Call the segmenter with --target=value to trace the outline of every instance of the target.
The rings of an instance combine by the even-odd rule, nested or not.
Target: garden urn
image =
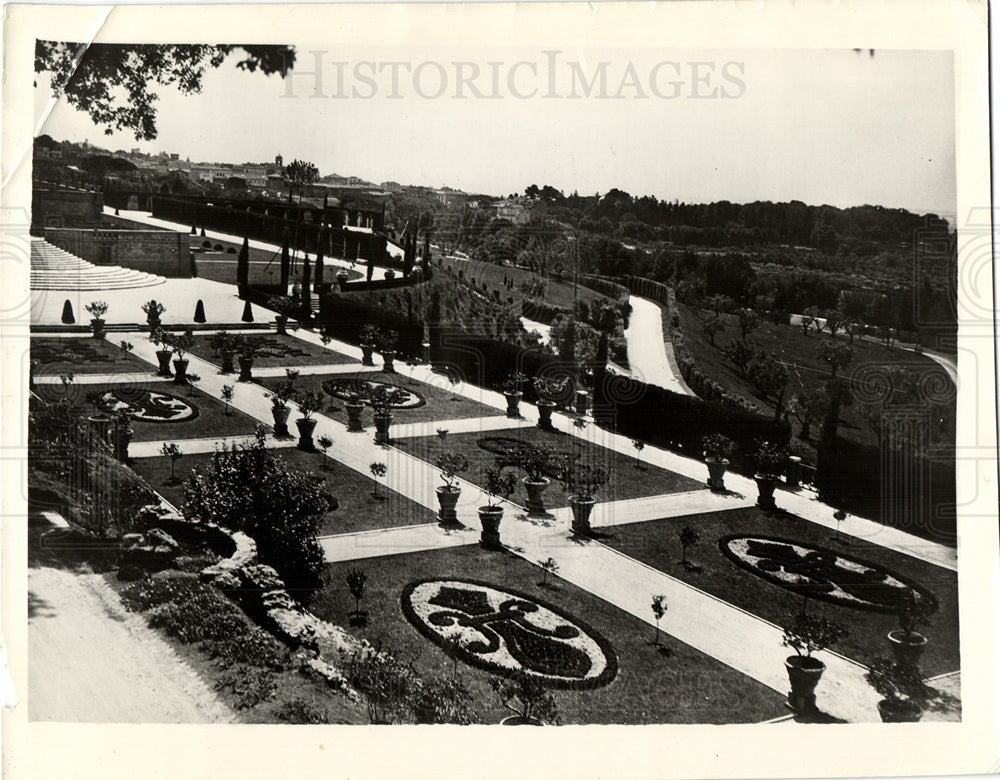
[[[590,517],[596,502],[594,498],[581,498],[574,496],[570,496],[569,501],[573,516],[572,523],[572,532],[585,535],[591,532]]]
[[[533,480],[529,477],[525,477],[522,481],[527,494],[526,506],[529,516],[546,516],[547,512],[544,503],[544,492],[550,483],[549,479],[543,477],[539,480]]]
[[[922,709],[917,703],[899,698],[893,699],[886,698],[879,701],[877,706],[881,720],[885,723],[897,723],[918,722],[922,715]]]
[[[901,666],[917,666],[928,641],[927,637],[915,631],[907,632],[903,630],[893,630],[888,633],[887,637],[894,660]]]
[[[235,372],[234,361],[236,354],[235,350],[227,349],[222,349],[220,352],[222,362],[221,373],[231,373]]]
[[[575,405],[576,413],[581,416],[585,416],[587,414],[589,406],[589,393],[584,390],[577,390],[575,396]]]
[[[705,460],[709,473],[708,485],[713,492],[725,492],[724,477],[728,467],[729,463],[728,459],[722,458],[708,458]]]
[[[298,429],[299,433],[298,449],[311,452],[315,450],[312,437],[317,424],[315,419],[302,417],[296,420],[296,425]]]
[[[385,350],[380,353],[383,359],[383,372],[390,373],[394,373],[395,371],[393,362],[396,354],[395,350]]]
[[[172,351],[168,349],[164,349],[162,350],[157,350],[156,354],[159,366],[158,367],[158,375],[168,377],[172,375],[170,367],[170,362],[173,355]]]
[[[360,347],[363,354],[362,361],[362,365],[369,366],[375,366],[372,358],[375,347],[375,344],[361,344]]]
[[[288,406],[272,406],[272,414],[273,420],[274,436],[282,438],[290,436],[289,430],[287,424],[288,419],[290,415],[290,410]]]
[[[484,506],[479,508],[479,516],[481,524],[481,534],[480,545],[485,548],[490,549],[500,549],[502,546],[500,540],[499,530],[504,510],[499,506]]]
[[[286,335],[286,327],[288,320],[287,315],[280,314],[275,317],[276,327],[276,333],[279,335]]]
[[[112,422],[111,418],[103,415],[88,416],[89,427],[92,436],[108,443]]]
[[[238,355],[238,360],[240,371],[238,381],[243,382],[248,382],[253,381],[252,372],[253,358],[242,355]]]
[[[175,375],[174,376],[174,384],[185,385],[187,384],[186,372],[189,364],[189,360],[182,358],[178,358],[173,361]]]
[[[790,708],[798,712],[811,712],[816,710],[816,704],[815,689],[826,667],[824,663],[810,656],[803,656],[796,655],[786,658],[785,664],[789,679],[791,689],[787,696],[787,703]]]
[[[445,485],[437,488],[436,491],[439,503],[439,521],[443,524],[458,524],[456,508],[459,497],[461,492],[460,488]]]
[[[777,480],[775,477],[770,475],[756,474],[754,478],[758,487],[758,493],[757,506],[770,512],[776,508],[774,496],[774,492]]]
[[[508,418],[515,419],[520,419],[519,405],[520,401],[523,396],[523,393],[519,391],[505,391],[504,394],[507,406],[506,415]]]
[[[797,488],[799,485],[801,472],[800,467],[802,460],[800,456],[789,456],[786,474],[786,484],[790,487]]]
[[[104,339],[104,334],[105,320],[101,318],[92,318],[91,323],[93,337],[97,339]]]
[[[544,430],[549,431],[554,430],[552,423],[552,414],[556,405],[554,401],[540,400],[536,404],[539,416],[538,423],[538,427]]]
[[[389,431],[392,420],[392,414],[375,414],[373,419],[376,430],[375,437],[375,443],[388,445],[390,441]]]
[[[123,463],[128,462],[128,449],[134,433],[133,429],[128,426],[120,426],[115,429],[113,443],[114,441],[114,454],[116,459]]]
[[[360,432],[364,430],[362,415],[365,406],[364,402],[358,401],[346,401],[345,406],[348,417],[348,431],[355,432]]]

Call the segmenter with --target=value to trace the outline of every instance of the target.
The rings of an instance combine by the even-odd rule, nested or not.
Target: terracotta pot
[[[895,630],[888,633],[887,637],[893,657],[897,664],[905,666],[917,666],[928,641],[926,637],[914,631],[908,639],[903,630]]]
[[[362,360],[362,364],[366,366],[375,366],[372,358],[374,350],[374,344],[363,344],[360,345],[363,355]]]
[[[296,419],[296,425],[299,432],[299,441],[297,447],[302,450],[309,451],[315,451],[315,447],[313,443],[312,436],[317,424],[316,419],[303,418]]]
[[[287,423],[290,413],[289,407],[285,406],[272,406],[273,430],[274,437],[289,437],[290,435]]]
[[[758,487],[758,495],[757,506],[766,510],[773,510],[777,507],[773,496],[777,480],[774,476],[758,474],[754,478]]]
[[[484,506],[479,508],[479,516],[482,528],[480,543],[482,547],[489,549],[498,549],[502,547],[500,539],[499,530],[504,511],[502,507],[498,506]]]
[[[800,479],[800,471],[801,457],[795,456],[789,456],[786,472],[786,484],[791,487],[798,487]]]
[[[506,717],[500,721],[500,725],[505,726],[514,726],[521,725],[540,726],[542,725],[540,721],[534,718],[516,715],[514,716]]]
[[[376,430],[375,437],[375,443],[388,445],[390,442],[390,436],[389,432],[392,419],[392,414],[383,414],[385,415],[375,414],[373,419]]]
[[[221,372],[224,373],[232,373],[235,371],[234,362],[236,354],[234,350],[220,350],[220,354],[222,363]]]
[[[590,498],[584,499],[571,496],[569,501],[573,516],[572,525],[572,529],[574,533],[583,534],[587,534],[591,533],[590,518],[591,513],[596,502],[594,498]]]
[[[243,382],[249,382],[253,380],[252,374],[253,358],[240,355],[239,354],[238,359],[240,370],[238,381]]]
[[[458,524],[456,506],[461,492],[460,488],[445,486],[441,486],[436,489],[439,505],[439,521],[444,524]]]
[[[92,334],[95,339],[103,339],[104,337],[105,320],[100,318],[91,319]]]
[[[522,481],[527,494],[526,506],[529,516],[546,516],[547,512],[544,503],[544,493],[550,482],[547,478],[543,478],[539,481],[533,481],[529,477],[525,477]]]
[[[577,390],[575,396],[575,405],[576,413],[581,416],[586,416],[589,406],[589,392],[582,390]]]
[[[724,479],[729,463],[728,459],[707,458],[705,462],[708,468],[709,474],[708,485],[713,492],[725,492],[725,488]]]
[[[186,372],[189,362],[187,359],[178,358],[173,361],[175,374],[174,379],[175,384],[183,385],[187,384]]]
[[[355,432],[360,432],[364,430],[362,416],[365,406],[364,402],[346,402],[345,407],[348,417],[348,431]]]
[[[287,335],[286,327],[288,319],[287,315],[278,315],[275,317],[276,327],[276,333],[279,335]]]
[[[918,722],[923,714],[920,706],[914,702],[901,699],[884,699],[878,702],[878,709],[881,720],[886,723],[895,723]]]
[[[100,439],[105,442],[109,442],[109,438],[111,430],[112,418],[102,415],[96,415],[88,417],[89,428],[92,435],[96,438]]]
[[[806,712],[815,711],[816,707],[814,691],[825,669],[825,664],[817,659],[810,657],[795,655],[786,658],[785,664],[791,688],[787,697],[787,703],[790,708],[799,712]]]
[[[395,350],[385,350],[380,352],[383,359],[383,372],[390,373],[394,373],[395,371],[393,362],[396,354]]]
[[[538,425],[539,428],[549,431],[554,430],[551,419],[553,411],[556,405],[553,401],[539,400],[536,405],[539,414]]]
[[[158,375],[168,377],[172,375],[170,364],[173,354],[171,350],[166,349],[156,350],[156,354],[159,366],[158,367]]]
[[[128,449],[134,433],[133,429],[127,427],[116,429],[113,439],[114,451],[114,455],[120,462],[125,463],[128,461]]]
[[[519,403],[524,394],[519,391],[505,391],[504,394],[507,404],[506,417],[513,419],[520,419],[519,407]]]

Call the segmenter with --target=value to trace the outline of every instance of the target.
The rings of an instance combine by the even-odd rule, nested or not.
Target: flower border
[[[404,588],[400,597],[400,604],[403,614],[419,633],[447,652],[456,654],[459,659],[468,665],[500,676],[511,677],[521,673],[537,678],[548,688],[570,690],[587,690],[606,686],[616,678],[620,667],[618,655],[610,641],[588,624],[547,601],[523,592],[485,581],[465,578],[443,577],[431,577],[409,582]],[[526,601],[533,602],[557,615],[587,634],[598,646],[605,656],[606,666],[600,674],[588,679],[572,680],[541,675],[526,669],[515,670],[486,661],[482,657],[452,646],[439,634],[426,625],[416,614],[410,601],[410,597],[415,589],[422,585],[435,582],[465,584],[488,588]]]
[[[799,540],[795,540],[784,537],[748,533],[727,535],[719,538],[718,545],[723,554],[738,567],[770,583],[801,596],[801,590],[777,577],[770,576],[756,566],[747,562],[728,546],[730,542],[740,539],[750,539],[798,546],[813,551],[830,554],[838,558],[885,574],[892,577],[931,601],[936,612],[939,606],[939,601],[929,589],[912,579],[883,566],[852,555],[847,555],[835,550]],[[830,603],[850,609],[887,614],[893,614],[897,611],[891,607],[876,604],[872,602],[850,601],[813,590],[809,594],[808,598]]]

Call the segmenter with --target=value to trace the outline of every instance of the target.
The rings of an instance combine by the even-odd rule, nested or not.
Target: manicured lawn
[[[831,541],[833,532],[796,517],[780,513],[769,516],[754,507],[608,528],[605,543],[637,559],[776,624],[783,625],[802,609],[803,597],[737,566],[723,554],[718,545],[718,538],[736,534],[776,536],[830,549],[841,554],[876,564],[922,585],[937,597],[940,606],[929,627],[917,628],[930,638],[923,655],[922,670],[928,676],[959,670],[957,575],[949,570],[888,550],[866,541],[851,538],[848,544]],[[867,663],[889,652],[886,633],[899,627],[893,615],[852,608],[818,600],[810,600],[808,609],[843,623],[852,633],[833,649],[861,663]],[[700,542],[688,550],[688,559],[704,567],[698,573],[679,565],[682,551],[677,532],[689,525],[700,534]]]
[[[486,416],[497,416],[503,412],[452,393],[446,379],[442,378],[440,387],[411,379],[406,374],[406,365],[397,363],[400,373],[366,372],[301,376],[296,383],[296,388],[303,391],[322,390],[324,383],[333,380],[355,384],[370,381],[387,383],[419,395],[427,402],[420,407],[396,409],[393,413],[393,425],[442,420],[472,418]],[[330,405],[322,412],[346,424],[347,416],[343,406],[344,400],[324,392]],[[259,384],[269,389],[274,389],[284,377],[258,379]],[[371,428],[372,423],[371,409],[367,408],[363,415],[366,427]]]
[[[445,445],[448,451],[464,455],[469,460],[470,468],[461,476],[478,485],[483,486],[483,469],[495,466],[497,454],[478,446],[481,439],[497,437],[510,438],[535,446],[547,445],[559,452],[570,453],[584,462],[602,465],[608,471],[608,483],[595,495],[598,502],[611,501],[704,489],[704,484],[671,472],[642,463],[634,458],[582,441],[576,437],[562,432],[547,432],[535,427],[448,435]],[[432,463],[441,453],[441,442],[437,436],[394,440],[393,444],[403,450]],[[568,496],[559,480],[550,476],[550,484],[545,493],[545,503],[547,507],[555,508],[568,506]],[[511,500],[523,504],[526,499],[525,489],[520,483]],[[516,470],[519,477],[526,476],[522,471]]]
[[[254,358],[254,367],[265,367],[282,366],[291,367],[311,365],[346,364],[356,361],[334,350],[315,345],[289,335],[280,335],[273,333],[267,335],[245,334],[245,338],[256,346],[258,350]],[[211,345],[214,335],[195,335],[195,345],[191,350],[192,354],[221,366],[221,359]]]
[[[235,285],[238,253],[241,245],[216,239],[206,239],[199,236],[189,236],[192,249],[201,249],[203,241],[210,240],[213,247],[219,243],[226,249],[232,247],[236,249],[236,253],[220,252],[195,252],[198,277]],[[276,284],[280,279],[280,251],[275,252],[249,247],[249,280],[251,284]],[[298,251],[295,271],[289,275],[289,285],[301,280],[302,268],[302,252]],[[335,273],[341,268],[325,264],[324,281],[333,282]],[[361,271],[349,270],[351,280],[362,278],[364,274],[362,261]],[[309,252],[310,266],[315,269],[315,252]]]
[[[386,488],[384,484],[379,486],[380,499],[373,498],[374,480],[329,458],[323,459],[319,453],[306,453],[291,447],[274,451],[291,468],[308,472],[323,480],[327,489],[338,501],[338,508],[326,514],[321,522],[320,535],[330,535],[435,522],[437,518],[435,513]],[[131,467],[174,504],[180,508],[184,500],[184,484],[190,471],[196,468],[207,469],[212,463],[213,453],[200,453],[182,457],[175,464],[176,481],[170,482],[170,459],[163,457],[133,459]]]
[[[184,439],[248,435],[253,434],[257,424],[255,419],[231,407],[227,416],[223,403],[197,389],[175,385],[171,382],[144,382],[140,385],[135,383],[90,385],[72,385],[66,390],[60,385],[38,385],[36,391],[44,400],[57,400],[68,395],[85,411],[89,412],[92,408],[90,398],[114,390],[130,402],[140,402],[146,392],[167,394],[197,409],[198,414],[192,418],[170,422],[155,422],[133,419],[133,441],[176,441]]]
[[[346,562],[328,566],[329,583],[313,605],[314,613],[336,624],[347,626],[354,603],[344,579],[351,569],[361,569],[367,574],[367,587],[360,606],[369,612],[369,625],[349,630],[385,648],[401,659],[413,659],[420,674],[447,678],[455,672],[452,660],[437,646],[417,632],[401,612],[400,599],[404,586],[415,580],[429,578],[464,578],[488,582],[501,589],[509,587],[550,603],[601,633],[617,651],[620,667],[617,678],[606,687],[583,691],[559,690],[553,692],[564,724],[655,723],[754,723],[787,714],[781,695],[668,636],[660,639],[672,651],[668,656],[653,646],[654,628],[579,588],[551,576],[547,587],[540,587],[541,569],[507,552],[488,552],[477,546]],[[502,709],[489,685],[490,673],[458,662],[458,674],[472,694],[481,723],[494,724],[511,712]]]
[[[126,354],[118,345],[124,340],[134,344],[144,334],[110,334],[109,339],[32,337],[30,347],[30,360],[41,362],[35,369],[35,377],[85,374],[147,373],[155,374],[155,367],[131,354]]]
[[[826,384],[830,374],[829,367],[816,356],[822,343],[848,344],[848,336],[841,334],[834,339],[828,332],[818,333],[811,326],[808,335],[804,335],[801,326],[781,326],[765,321],[748,336],[752,342],[769,353],[773,353],[788,367],[789,379],[785,400],[790,400],[796,393]],[[774,411],[773,399],[765,401],[735,370],[733,364],[722,352],[731,340],[740,338],[736,315],[723,315],[726,327],[715,335],[715,347],[701,329],[702,318],[707,314],[679,303],[677,307],[686,348],[704,374],[732,392],[754,403],[766,414],[772,415]],[[849,377],[866,365],[882,368],[899,366],[915,377],[940,376],[944,387],[950,382],[942,368],[925,356],[872,342],[854,339],[852,362],[839,370],[839,375]],[[860,402],[841,408],[839,433],[847,440],[877,447],[877,437],[863,420]],[[792,426],[797,436],[800,426],[796,421]],[[814,425],[811,436],[818,437],[818,429]],[[954,406],[950,426],[954,429]]]

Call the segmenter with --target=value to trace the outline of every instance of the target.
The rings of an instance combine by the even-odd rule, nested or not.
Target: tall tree
[[[248,238],[245,237],[243,244],[239,252],[237,263],[237,284],[240,289],[240,294],[245,295],[249,282],[249,251]]]
[[[110,135],[117,129],[133,132],[137,140],[154,140],[157,136],[156,87],[172,86],[185,95],[200,93],[205,70],[219,68],[231,53],[240,52],[244,56],[236,62],[237,69],[269,75],[277,74],[284,78],[295,63],[295,47],[274,45],[126,44],[89,44],[38,40],[35,47],[34,72],[51,74],[51,87],[55,98],[64,97],[71,106],[88,114],[96,125],[104,127],[105,134]]]
[[[282,294],[287,292],[290,270],[289,232],[287,227],[283,230],[282,237],[281,255],[280,266],[280,285],[283,291]]]
[[[310,293],[311,275],[311,266],[307,255],[303,265],[301,291],[301,303],[304,311],[303,316],[308,319],[311,314],[311,297]]]
[[[326,240],[325,227],[321,227],[319,234],[317,254],[315,268],[315,279],[314,286],[318,293],[323,282],[324,268],[323,253],[324,245]]]
[[[289,203],[291,203],[293,194],[298,194],[300,203],[306,187],[318,179],[319,175],[318,169],[313,163],[296,159],[283,167],[281,175],[289,194]]]

